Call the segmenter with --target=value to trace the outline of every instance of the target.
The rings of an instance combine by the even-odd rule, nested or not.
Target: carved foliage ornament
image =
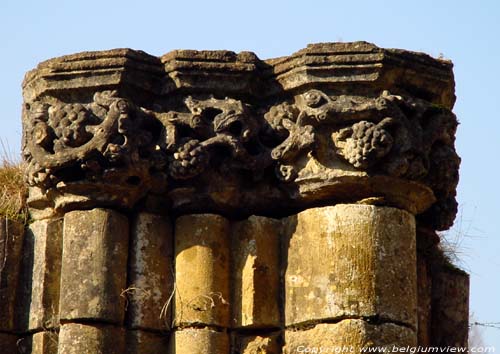
[[[95,93],[93,102],[89,104],[67,104],[63,103],[47,104],[36,102],[25,107],[23,153],[28,164],[27,179],[30,185],[46,189],[69,183],[101,183],[113,185],[126,185],[150,188],[151,184],[160,189],[166,181],[167,154],[157,147],[160,125],[155,118],[142,109],[137,107],[127,100],[118,97],[113,90]]]
[[[91,183],[98,185],[122,185],[143,195],[149,192],[161,193],[165,191],[169,182],[190,180],[215,168],[227,173],[250,173],[256,178],[262,177],[267,171],[274,171],[277,183],[293,183],[300,172],[299,160],[308,154],[314,155],[319,143],[318,134],[329,136],[331,148],[338,159],[355,170],[421,182],[430,186],[443,205],[436,207],[444,209],[453,208],[455,188],[457,183],[459,159],[453,147],[457,120],[451,111],[422,100],[394,95],[386,91],[377,96],[332,95],[313,89],[298,95],[292,100],[269,106],[263,110],[232,98],[186,98],[183,103],[185,108],[179,111],[150,110],[135,106],[131,101],[120,97],[113,91],[97,92],[90,104],[33,102],[25,107],[23,152],[28,165],[28,183],[46,190],[70,184]]]

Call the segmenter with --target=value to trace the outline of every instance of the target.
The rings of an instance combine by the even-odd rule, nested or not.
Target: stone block
[[[6,333],[0,333],[0,345],[1,353],[5,353],[8,354],[13,353],[13,354],[18,352],[18,342],[19,338],[17,335]]]
[[[386,320],[404,323],[416,328],[417,312],[415,222],[413,215],[395,208],[352,204],[310,209],[288,218],[286,223],[283,250],[285,266],[285,314],[287,326],[316,321],[331,319],[339,319],[351,316],[368,317],[375,316]]]
[[[171,222],[165,217],[147,213],[139,213],[133,222],[131,232],[131,242],[129,258],[129,269],[127,295],[128,300],[127,313],[127,327],[134,329],[166,330],[171,326],[171,312],[174,280],[173,253],[173,239]]]
[[[67,213],[64,218],[63,241],[63,250],[61,276],[60,319],[65,320],[86,319],[97,320],[111,323],[122,324],[124,320],[125,297],[123,293],[126,287],[129,227],[127,218],[116,211],[105,209],[92,209],[94,210],[76,211]]]
[[[41,331],[43,332],[38,332],[32,335],[32,348],[30,354],[58,354],[58,333],[55,331]]]
[[[73,323],[69,323],[61,326],[59,337],[58,354],[123,354],[125,351],[125,344],[124,331],[122,328],[110,325],[88,325]]]
[[[272,333],[268,335],[247,335],[243,334],[233,333],[232,338],[232,349],[231,354],[282,354],[282,348],[281,337],[279,333]]]
[[[259,328],[280,328],[280,316],[280,238],[281,222],[275,219],[252,216],[246,220],[233,224],[232,235],[232,258],[233,262],[232,271],[232,327]]]
[[[31,271],[31,285],[29,309],[29,316],[28,331],[34,331],[57,327],[59,323],[58,315],[59,309],[59,292],[62,248],[62,237],[63,219],[47,219],[45,220],[36,221],[28,226],[26,237],[29,241],[31,250],[25,250],[33,252],[33,265],[32,269],[24,271]]]
[[[445,263],[440,267],[433,270],[432,279],[432,286],[431,345],[443,347],[449,346],[460,347],[466,347],[468,342],[469,320],[469,275],[449,264]]]
[[[224,327],[229,327],[229,305],[230,293],[229,289],[230,267],[230,222],[222,216],[211,214],[183,215],[176,220],[175,231],[175,256],[176,282],[175,305],[175,322],[177,326],[192,325],[210,325]]]
[[[431,344],[431,314],[432,292],[432,280],[430,274],[428,262],[425,256],[418,252],[417,255],[417,278],[418,300],[418,321],[417,332],[419,345],[427,346]]]
[[[165,332],[163,333],[158,333],[150,332],[139,330],[127,330],[126,345],[126,354],[169,354],[168,350],[169,334]]]
[[[364,348],[372,346],[386,347],[389,352],[395,347],[417,346],[416,333],[410,328],[389,323],[379,324],[369,324],[362,320],[357,320],[348,319],[336,323],[318,324],[311,328],[303,330],[287,330],[285,333],[285,345],[283,349],[283,354],[301,353],[320,353],[320,347],[326,353],[359,353]]]
[[[22,255],[22,251],[24,236],[24,227],[21,223],[4,218],[0,218],[0,331],[10,331],[14,330],[15,323],[14,322],[17,292],[19,281]]]
[[[228,333],[214,330],[207,328],[186,328],[174,332],[170,344],[170,353],[174,354],[210,354],[214,353],[221,354],[227,354],[230,350],[230,343]]]
[[[12,354],[16,353],[25,354],[58,354],[58,332],[55,330],[51,330],[49,331],[45,331],[37,332],[19,339],[17,342],[17,346],[16,350],[11,352],[9,351],[5,352],[7,354]],[[4,352],[0,351],[3,354]]]

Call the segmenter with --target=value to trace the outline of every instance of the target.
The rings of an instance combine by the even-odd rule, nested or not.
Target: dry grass
[[[454,225],[450,230],[439,232],[438,231],[441,241],[438,246],[448,264],[454,267],[467,272],[471,272],[471,268],[469,263],[472,250],[469,245],[470,240],[479,237],[480,230],[477,230],[474,226],[474,214],[469,218],[464,218],[463,210],[460,206]]]
[[[23,180],[24,170],[24,164],[20,162],[16,162],[15,159],[8,157],[8,155],[4,153],[4,157],[0,161],[0,216],[25,223],[28,215],[26,206],[27,188]]]

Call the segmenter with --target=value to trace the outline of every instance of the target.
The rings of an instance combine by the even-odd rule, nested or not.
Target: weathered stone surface
[[[33,262],[33,268],[24,271],[31,272],[31,286],[29,299],[29,322],[27,328],[22,329],[31,331],[57,327],[59,323],[59,309],[61,260],[62,252],[62,243],[63,219],[48,219],[33,222],[29,226],[25,237],[29,240],[30,249],[23,252],[32,252]]]
[[[156,333],[139,330],[128,330],[126,336],[127,334],[126,343],[126,354],[168,354],[169,333]]]
[[[441,254],[438,250],[439,237],[435,231],[420,227],[417,227],[417,278],[418,300],[418,325],[417,329],[418,340],[418,344],[422,346],[430,346],[432,342],[432,276],[434,265],[442,260]]]
[[[229,353],[230,349],[229,337],[226,332],[221,332],[206,328],[187,328],[173,332],[170,342],[170,353],[181,354],[204,354],[211,353],[224,354]]]
[[[135,218],[132,224],[130,252],[129,257],[129,266],[127,296],[128,301],[127,308],[127,327],[134,329],[164,330],[171,327],[171,308],[173,304],[172,298],[174,289],[173,244],[172,226],[169,219],[163,216],[146,213],[139,213]]]
[[[316,352],[320,352],[320,347],[329,348],[330,352],[335,353],[340,352],[345,346],[344,352],[359,353],[362,348],[374,346],[386,347],[389,351],[396,347],[405,347],[409,346],[413,347],[417,345],[416,336],[415,332],[411,329],[390,323],[376,324],[370,324],[362,320],[354,319],[347,319],[333,324],[317,324],[313,328],[294,331],[288,329],[285,333],[285,346],[283,352],[285,354],[290,354],[300,352],[305,352],[306,348],[317,348]],[[327,352],[325,348],[323,352]]]
[[[22,255],[22,250],[24,235],[24,226],[20,223],[4,218],[0,218],[0,331],[14,331],[15,307]]]
[[[216,95],[224,96],[244,94],[261,95],[263,90],[267,89],[261,74],[266,65],[258,59],[254,53],[248,52],[235,53],[227,50],[208,50],[204,51],[188,50],[175,50],[162,56],[161,58],[167,78],[164,83],[163,94],[174,94],[181,90],[189,90],[195,88],[200,91]]]
[[[468,342],[469,318],[469,275],[462,271],[450,265],[446,265],[439,269],[435,269],[432,275],[432,306],[431,343],[433,346],[446,347],[450,346],[459,347],[466,347]]]
[[[408,51],[379,48],[367,42],[314,44],[289,56],[263,61],[251,52],[177,50],[160,57],[128,49],[82,53],[48,60],[27,74],[23,86],[23,146],[31,216],[37,220],[24,244],[24,250],[0,247],[0,298],[0,330],[12,331],[14,298],[19,308],[18,333],[62,325],[60,353],[221,353],[280,353],[283,339],[277,332],[286,330],[287,352],[294,352],[301,341],[317,346],[345,344],[360,348],[367,345],[416,345],[454,345],[466,339],[468,285],[461,274],[451,272],[436,251],[433,236],[430,255],[422,251],[421,236],[416,257],[415,222],[432,235],[451,226],[457,210],[455,197],[460,160],[454,148],[457,120],[452,111],[455,99],[451,62]],[[49,220],[64,216],[62,258],[60,239],[60,225]],[[2,257],[18,254],[7,267],[2,267]],[[168,219],[158,215],[176,215],[174,234]],[[42,351],[49,332],[37,336]],[[165,347],[166,330],[172,329],[169,348]],[[21,281],[17,276],[22,255]],[[128,218],[124,215],[131,215],[130,243]],[[53,312],[59,305],[60,319]]]
[[[104,205],[130,209],[145,196],[153,194],[171,203],[171,208],[180,213],[220,213],[247,216],[252,214],[275,216],[277,206],[284,215],[333,200],[348,203],[376,197],[380,203],[423,214],[419,219],[434,228],[445,229],[451,225],[456,211],[455,192],[460,161],[453,147],[457,120],[451,110],[455,101],[452,63],[419,53],[379,48],[367,42],[315,44],[287,57],[262,61],[250,52],[177,50],[159,58],[128,49],[76,54],[46,61],[27,75],[24,84],[24,156],[28,163],[27,175],[31,188],[29,205],[43,214]]]
[[[32,335],[32,348],[30,354],[58,354],[58,333],[55,331],[41,331],[43,332],[38,332]]]
[[[263,217],[252,216],[246,220],[233,224],[232,233],[232,301],[231,305],[232,311],[232,326],[248,328],[277,328],[281,327],[280,308],[281,283],[280,278],[280,240],[281,222],[277,220]]]
[[[393,85],[403,92],[403,87],[421,87],[423,91],[415,94],[428,98],[431,102],[441,104],[447,107],[452,107],[455,101],[453,76],[451,72],[452,63],[446,60],[436,60],[425,54],[395,49],[383,49],[366,42],[343,42],[339,43],[319,43],[311,44],[290,56],[265,61],[273,67],[277,81],[288,90],[303,87],[309,87],[311,83],[332,88],[348,83],[354,86],[358,83],[376,86]]]
[[[109,88],[127,88],[129,94],[138,98],[144,95],[144,90],[151,94],[159,93],[163,74],[159,59],[143,52],[129,49],[116,49],[107,51],[79,53],[45,61],[39,64],[37,69],[27,73],[23,84],[24,88],[25,100],[30,101],[36,98],[47,95],[51,91],[63,88],[67,90],[75,89],[84,91],[88,94],[95,90],[105,90]],[[97,71],[99,75],[93,75]]]
[[[89,319],[111,323],[122,324],[124,319],[125,297],[122,293],[126,288],[129,227],[127,218],[116,211],[105,209],[92,209],[94,210],[75,211],[67,213],[64,218],[63,245],[61,276],[60,305],[60,320]]]
[[[225,327],[229,327],[230,307],[230,292],[229,288],[230,270],[230,222],[222,216],[210,214],[180,216],[175,223],[175,267],[176,283],[174,319],[176,326],[195,325],[207,325]]]
[[[20,338],[16,335],[7,333],[0,333],[0,347],[4,353],[16,353],[18,352],[18,348],[17,343],[19,339]]]
[[[124,329],[110,325],[88,325],[73,323],[69,323],[61,326],[59,337],[58,354],[123,354],[125,351],[125,346]]]
[[[415,219],[411,214],[398,209],[368,205],[341,205],[329,207],[310,209],[288,218],[286,222],[286,238],[283,243],[285,262],[285,318],[287,326],[330,319],[338,319],[351,316],[374,317],[406,324],[416,328],[417,314]]]
[[[282,354],[282,341],[281,337],[279,333],[272,333],[269,335],[248,335],[233,333],[232,338],[232,349],[231,354]]]
[[[418,306],[418,324],[417,328],[418,340],[419,345],[426,346],[431,345],[431,318],[432,286],[432,282],[426,258],[419,254],[417,256],[417,272]]]

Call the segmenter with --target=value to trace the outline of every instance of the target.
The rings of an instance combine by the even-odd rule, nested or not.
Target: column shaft
[[[287,330],[288,347],[303,340],[303,344],[314,343],[323,345],[326,341],[316,334],[310,336],[308,331],[299,331],[313,324],[326,322],[311,332],[330,332],[340,338],[352,338],[338,343],[360,345],[370,340],[375,344],[382,345],[388,343],[406,345],[416,342],[417,311],[415,221],[412,215],[399,209],[366,205],[338,205],[330,207],[309,209],[287,219],[284,245],[285,265],[285,324],[295,330]],[[361,336],[353,333],[364,332]]]
[[[75,211],[67,213],[64,218],[63,245],[61,277],[60,316],[62,321],[83,320],[99,321],[107,323],[122,324],[124,320],[125,298],[123,292],[126,287],[128,247],[128,221],[126,217],[115,211],[106,209],[92,209],[94,210]]]
[[[230,222],[223,217],[213,214],[202,214],[198,215],[188,215],[177,218],[175,226],[175,268],[176,282],[175,305],[175,325],[181,327],[196,325],[212,326],[225,328],[229,327],[229,309],[230,293],[229,289],[230,251]]]
[[[173,238],[170,220],[163,216],[146,213],[139,213],[132,222],[127,295],[128,300],[127,313],[127,326],[132,329],[161,330],[169,329],[171,325],[171,308],[173,304],[174,278],[174,271],[172,255],[173,251]]]

